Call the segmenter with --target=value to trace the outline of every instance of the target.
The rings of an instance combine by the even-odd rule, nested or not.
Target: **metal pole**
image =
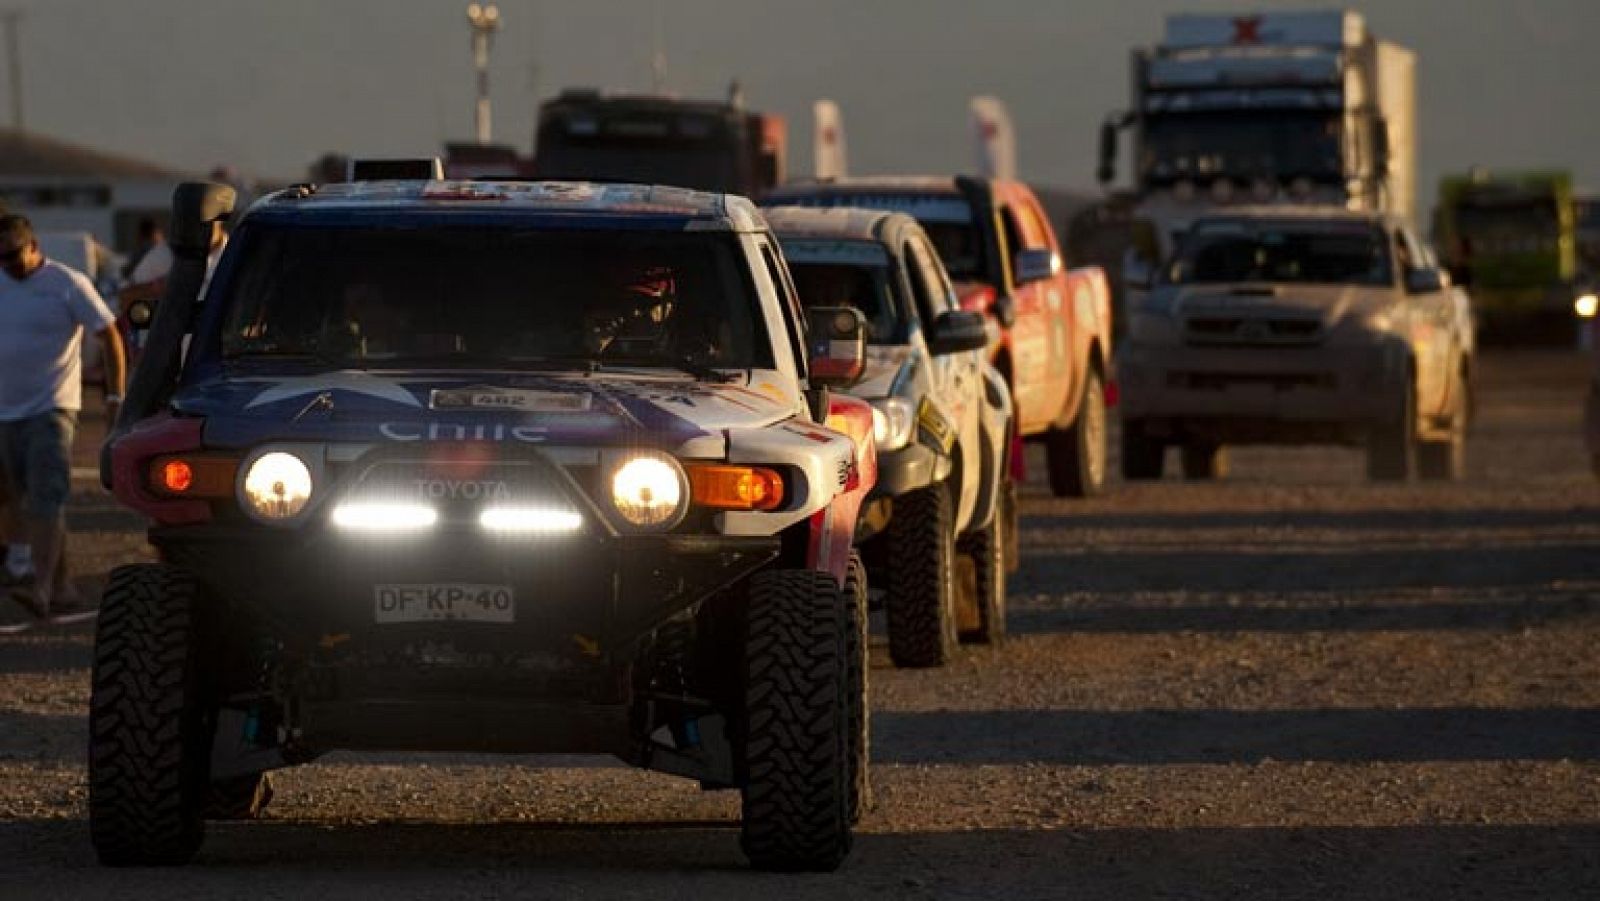
[[[7,52],[11,109],[11,124],[13,129],[20,131],[24,129],[23,93],[19,35],[22,12],[17,10],[8,10],[0,13],[0,21],[4,27]]]
[[[477,93],[474,111],[475,141],[482,146],[492,142],[492,123],[489,90],[489,58],[492,36],[499,26],[499,10],[494,4],[481,5],[475,2],[467,6],[467,18],[473,30],[471,46],[476,73]]]

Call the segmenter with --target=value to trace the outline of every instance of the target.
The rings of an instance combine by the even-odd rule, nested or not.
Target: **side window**
[[[789,325],[791,350],[803,376],[808,365],[808,357],[805,346],[805,320],[800,311],[796,295],[788,276],[786,267],[781,264],[774,248],[768,240],[763,239],[760,243],[763,260],[769,277],[778,295],[782,312]]]
[[[1417,263],[1413,256],[1412,249],[1404,233],[1397,229],[1393,235],[1393,248],[1396,271],[1395,275],[1403,280],[1406,274],[1415,268]]]
[[[1409,249],[1408,253],[1415,268],[1438,268],[1438,263],[1430,247],[1420,240],[1416,236],[1410,229],[1402,229],[1401,233],[1403,242]]]

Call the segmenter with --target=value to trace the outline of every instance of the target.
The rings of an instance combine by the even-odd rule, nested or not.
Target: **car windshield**
[[[1315,180],[1337,177],[1342,170],[1339,116],[1323,112],[1274,110],[1270,111],[1171,113],[1150,116],[1146,121],[1139,168],[1145,179],[1158,183],[1227,175],[1236,178],[1260,177],[1278,180],[1305,177]]]
[[[771,366],[770,348],[731,234],[524,230],[505,227],[306,227],[255,225],[246,230],[240,259],[223,291],[223,358],[301,357],[333,367],[513,368],[524,365],[619,363],[735,369]]]
[[[1541,236],[1555,234],[1559,229],[1560,223],[1554,198],[1525,195],[1521,197],[1497,198],[1466,198],[1460,203],[1457,214],[1460,229],[1464,234],[1489,236],[1508,235],[1520,237],[1530,233]]]
[[[888,252],[879,244],[856,241],[830,241],[786,240],[781,243],[801,302],[806,307],[849,306],[860,310],[868,321],[870,342],[882,344],[903,344],[907,332],[906,323],[900,312],[903,306],[893,285]]]
[[[1189,232],[1166,272],[1169,284],[1257,282],[1285,282],[1342,284],[1386,285],[1392,282],[1390,256],[1383,230],[1361,223],[1349,225],[1281,223],[1218,223],[1198,225]]]
[[[809,196],[782,194],[775,202],[817,207],[845,207],[884,210],[904,213],[916,219],[935,246],[952,281],[985,281],[988,277],[985,243],[966,198],[950,193],[842,192],[830,191]]]

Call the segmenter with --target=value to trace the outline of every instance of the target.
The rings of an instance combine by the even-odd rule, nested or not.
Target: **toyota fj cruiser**
[[[121,500],[148,516],[159,561],[114,571],[98,619],[90,722],[90,831],[101,861],[111,865],[181,864],[197,853],[207,815],[251,812],[266,770],[306,762],[332,749],[483,752],[592,752],[743,793],[742,849],[759,868],[832,870],[847,856],[865,782],[862,613],[850,552],[860,504],[875,478],[870,408],[827,389],[855,381],[864,363],[864,323],[855,309],[799,309],[764,219],[744,198],[627,184],[455,182],[417,179],[295,187],[260,200],[242,218],[203,304],[196,302],[208,225],[231,213],[232,191],[215,185],[182,185],[174,198],[175,266],[125,409],[104,457],[103,477]]]
[[[890,657],[900,666],[939,666],[950,660],[960,639],[997,645],[1005,635],[1005,537],[1016,526],[998,508],[1012,430],[1010,396],[1003,378],[984,358],[990,336],[984,314],[960,309],[953,286],[925,231],[906,214],[858,209],[782,207],[766,210],[768,221],[780,241],[802,305],[851,306],[865,314],[869,331],[867,373],[852,392],[872,403],[880,476],[857,530],[873,582],[884,587]]]

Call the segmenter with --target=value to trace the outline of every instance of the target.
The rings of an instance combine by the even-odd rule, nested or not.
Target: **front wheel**
[[[778,570],[760,573],[751,580],[746,611],[742,815],[741,846],[755,868],[782,871],[833,871],[845,860],[852,846],[850,740],[849,618],[841,589],[828,573],[805,570]]]
[[[195,580],[182,570],[161,563],[120,567],[113,570],[103,596],[96,631],[89,720],[89,811],[91,839],[101,863],[113,866],[153,866],[186,864],[197,852],[203,840],[203,815],[208,793],[210,733],[201,693],[204,682],[200,671],[199,588]]]
[[[887,534],[888,551],[885,607],[890,655],[894,663],[899,667],[922,668],[943,666],[955,656],[958,640],[954,603],[954,568],[955,544],[952,502],[945,484],[936,484],[895,497]]]
[[[1376,481],[1407,481],[1414,467],[1417,441],[1416,411],[1412,387],[1408,383],[1399,398],[1400,408],[1392,419],[1375,425],[1368,437],[1367,456],[1367,470],[1369,479]]]
[[[1466,435],[1470,407],[1465,376],[1460,374],[1452,385],[1448,435],[1442,440],[1429,440],[1419,443],[1417,450],[1417,466],[1419,475],[1423,480],[1438,481],[1455,481],[1465,477],[1466,459]]]
[[[852,552],[848,562],[844,594],[846,621],[846,659],[850,668],[846,688],[845,704],[850,713],[847,750],[847,757],[851,770],[851,785],[849,802],[849,822],[856,825],[872,805],[870,777],[870,708],[868,703],[869,653],[869,592],[866,568],[858,552]]]
[[[1142,422],[1138,420],[1124,420],[1122,425],[1121,444],[1121,466],[1124,479],[1129,481],[1158,480],[1162,478],[1166,445],[1146,434]]]
[[[1046,435],[1047,466],[1052,493],[1057,497],[1091,497],[1101,493],[1105,484],[1107,448],[1107,413],[1104,388],[1100,375],[1091,370],[1073,425],[1066,429],[1052,428]]]

